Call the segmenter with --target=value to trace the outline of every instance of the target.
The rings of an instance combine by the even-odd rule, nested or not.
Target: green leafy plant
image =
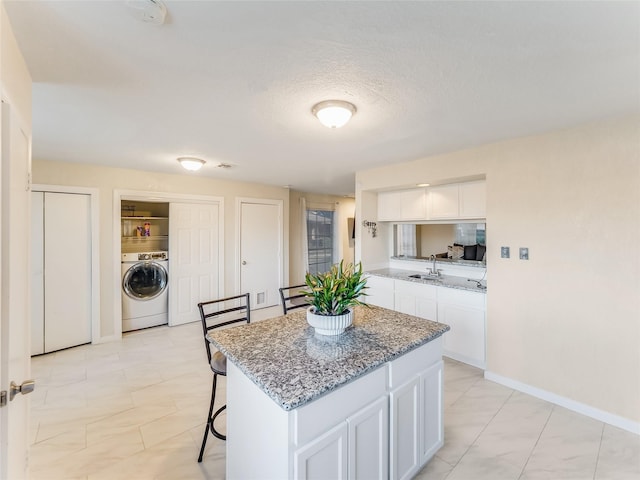
[[[305,282],[308,288],[304,293],[309,300],[311,305],[315,308],[315,313],[319,315],[343,315],[351,306],[362,305],[367,305],[358,299],[363,295],[367,294],[363,292],[366,287],[366,279],[363,274],[361,261],[355,266],[351,263],[344,265],[344,259],[338,264],[333,265],[329,271],[325,273],[312,274],[308,273],[305,276]]]

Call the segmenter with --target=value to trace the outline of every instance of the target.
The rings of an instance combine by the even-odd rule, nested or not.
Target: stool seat
[[[211,361],[210,366],[213,372],[222,375],[226,375],[227,371],[227,358],[222,352],[217,351],[213,353]]]

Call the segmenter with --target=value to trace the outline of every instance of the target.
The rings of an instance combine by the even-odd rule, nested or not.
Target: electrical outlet
[[[506,246],[502,246],[501,249],[501,258],[510,258],[510,247]]]
[[[529,253],[528,248],[521,247],[519,250],[519,256],[520,260],[529,260]]]

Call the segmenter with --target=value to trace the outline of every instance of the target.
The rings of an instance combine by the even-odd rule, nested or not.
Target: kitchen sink
[[[414,274],[407,276],[410,278],[425,280],[434,280],[434,281],[439,279],[439,277],[425,274]]]

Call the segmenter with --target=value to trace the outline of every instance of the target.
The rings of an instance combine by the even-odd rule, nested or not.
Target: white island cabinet
[[[318,338],[306,324],[303,311],[274,319],[210,334],[210,341],[228,355],[227,400],[227,479],[408,479],[415,475],[443,444],[442,373],[442,335],[449,327],[377,307],[368,308],[358,307],[352,326],[340,337]],[[273,365],[264,360],[269,353],[276,355]]]

